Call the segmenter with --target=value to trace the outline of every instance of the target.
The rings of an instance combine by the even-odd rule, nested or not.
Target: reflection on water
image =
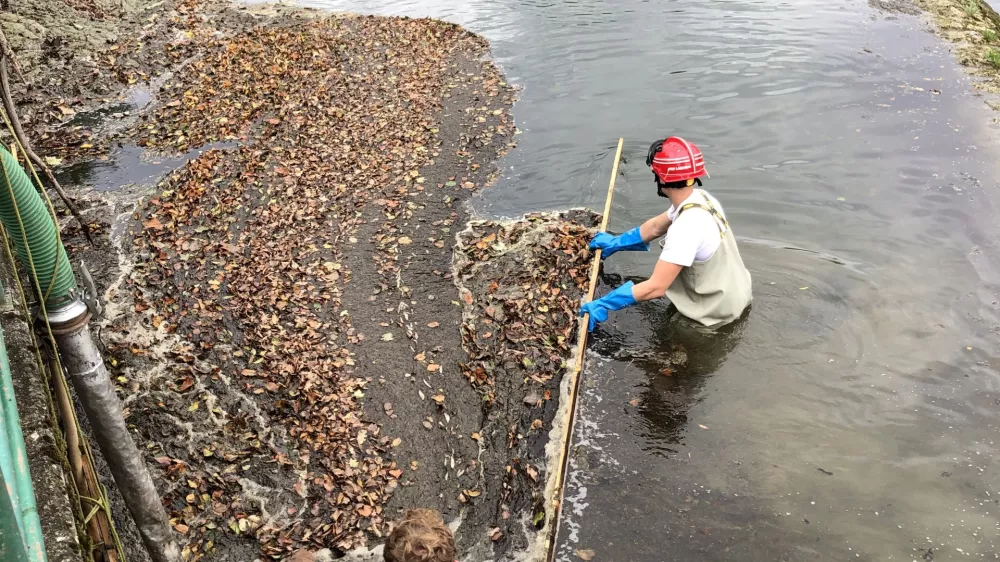
[[[108,158],[104,160],[82,161],[59,169],[56,175],[61,184],[87,187],[99,191],[117,190],[132,184],[155,184],[158,178],[171,171],[183,167],[186,163],[207,151],[217,149],[222,150],[235,147],[235,143],[212,143],[177,156],[157,155],[149,155],[142,148],[132,145],[119,146],[112,148]]]
[[[751,309],[747,310],[741,318],[732,323],[715,330],[710,330],[685,318],[662,300],[637,305],[644,316],[641,326],[632,327],[639,333],[618,329],[609,334],[600,325],[592,336],[590,350],[641,371],[646,377],[645,386],[635,399],[628,401],[640,418],[638,435],[642,440],[642,450],[652,454],[674,454],[688,426],[688,411],[699,400],[704,386],[723,364],[740,342]],[[612,285],[620,284],[620,280],[604,279]]]
[[[584,205],[602,209],[616,139],[627,139],[610,227],[621,232],[665,208],[654,193],[643,160],[650,140],[674,133],[694,140],[704,150],[711,178],[704,186],[722,201],[755,282],[752,312],[729,333],[706,339],[680,330],[660,302],[615,313],[602,327],[586,370],[559,552],[562,560],[575,560],[574,549],[594,549],[596,560],[917,560],[996,559],[1000,545],[1000,463],[996,454],[1000,419],[998,249],[998,149],[986,114],[944,46],[913,16],[886,17],[870,10],[864,0],[776,2],[756,0],[468,0],[302,0],[310,5],[374,13],[446,18],[487,36],[509,80],[524,88],[515,110],[519,147],[504,159],[501,180],[475,203],[479,212],[501,214]],[[622,252],[604,264],[609,275],[647,276],[657,255]]]

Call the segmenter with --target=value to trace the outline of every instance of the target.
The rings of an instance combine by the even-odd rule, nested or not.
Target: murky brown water
[[[504,161],[505,178],[478,203],[484,214],[513,214],[530,210],[603,205],[612,149],[620,135],[628,141],[611,224],[620,231],[666,207],[654,194],[642,159],[650,140],[674,133],[696,141],[705,151],[712,178],[705,186],[723,201],[754,279],[756,299],[748,318],[713,339],[679,330],[659,303],[616,314],[595,339],[586,379],[560,553],[568,561],[576,549],[594,549],[596,560],[923,560],[996,559],[1000,554],[1000,387],[998,341],[998,149],[990,116],[942,45],[914,17],[878,15],[861,2],[667,1],[365,1],[315,0],[312,5],[363,12],[446,18],[487,36],[510,80],[524,87],[516,112],[521,146]],[[606,266],[609,273],[645,276],[657,257],[651,254],[616,255]],[[683,350],[688,362],[662,375]]]

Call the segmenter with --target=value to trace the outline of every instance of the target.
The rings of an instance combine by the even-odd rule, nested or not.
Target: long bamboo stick
[[[550,521],[551,532],[547,540],[547,559],[551,562],[555,560],[556,551],[555,547],[560,525],[563,493],[565,485],[565,477],[568,470],[569,452],[576,419],[576,404],[586,349],[589,319],[589,312],[583,316],[578,327],[579,338],[576,362],[572,371],[567,375],[571,377],[570,383],[569,406],[566,415],[568,420],[564,424],[563,445],[561,449],[555,490]],[[600,224],[600,231],[605,231],[607,228],[624,140],[620,138],[617,146],[602,220]],[[594,254],[586,302],[593,300],[603,251],[599,248]]]

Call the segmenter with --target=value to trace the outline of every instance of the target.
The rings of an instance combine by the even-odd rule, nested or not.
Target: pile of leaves
[[[576,211],[570,221],[565,214],[534,213],[514,222],[477,221],[460,234],[456,254],[456,274],[464,303],[463,344],[471,360],[464,368],[465,377],[480,388],[489,402],[495,401],[498,371],[529,370],[528,378],[543,387],[559,381],[567,359],[576,343],[577,318],[582,297],[587,289],[592,258],[588,244],[598,217]]]
[[[589,212],[574,211],[565,213],[533,213],[515,221],[476,221],[460,234],[454,258],[455,276],[463,306],[462,344],[470,359],[461,370],[483,397],[485,408],[484,437],[488,450],[505,451],[506,466],[486,467],[487,475],[500,483],[501,524],[513,513],[526,512],[535,526],[541,528],[549,503],[544,496],[545,468],[548,463],[544,452],[559,399],[559,387],[578,338],[578,312],[583,295],[587,291],[592,260],[588,244],[600,217]],[[499,540],[503,526],[493,529],[493,541]]]
[[[150,149],[177,152],[221,141],[238,141],[237,148],[208,151],[169,177],[136,217],[135,248],[136,268],[125,282],[136,314],[145,318],[145,329],[178,336],[165,375],[142,378],[123,371],[129,415],[161,467],[172,524],[186,539],[186,559],[198,560],[223,541],[249,536],[261,542],[264,554],[278,559],[300,546],[330,547],[342,552],[364,544],[366,532],[380,537],[386,528],[385,505],[402,472],[387,455],[396,442],[363,418],[361,404],[368,380],[354,375],[354,347],[362,341],[342,303],[344,287],[353,281],[343,255],[356,243],[363,208],[385,209],[389,220],[408,207],[404,196],[424,183],[419,169],[432,163],[439,143],[436,116],[449,89],[443,78],[455,53],[486,54],[486,43],[456,26],[436,21],[353,16],[259,27],[230,37],[212,38],[199,45],[200,58],[178,72],[160,91],[161,104],[136,127],[135,138]],[[128,325],[118,325],[114,353],[122,362],[154,352],[130,336]],[[484,85],[485,97],[498,90],[495,69],[484,62],[493,74],[471,78]]]

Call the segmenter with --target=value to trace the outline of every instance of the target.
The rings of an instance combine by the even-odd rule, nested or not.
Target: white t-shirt
[[[726,227],[709,212],[696,208],[689,208],[681,214],[680,220],[676,220],[677,216],[677,208],[671,206],[667,213],[672,223],[662,243],[662,251],[659,259],[671,263],[687,267],[696,262],[704,262],[712,257],[721,244],[720,228],[724,231]],[[725,214],[719,202],[712,196],[706,192],[697,189],[681,204],[698,203],[707,208],[706,197],[720,214],[725,218]]]

